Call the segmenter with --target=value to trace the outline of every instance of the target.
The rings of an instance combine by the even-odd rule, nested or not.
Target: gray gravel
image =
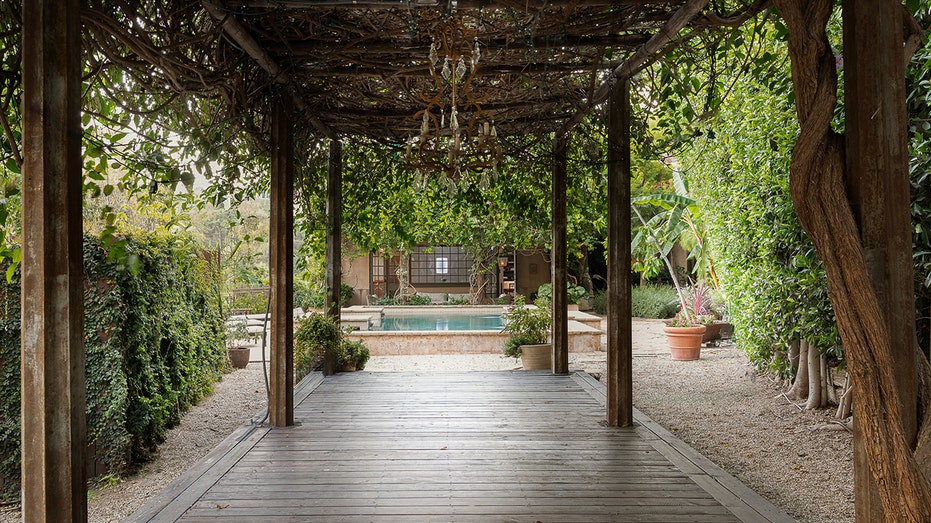
[[[733,475],[802,522],[853,522],[852,438],[849,432],[831,418],[833,411],[801,411],[781,395],[782,384],[756,372],[741,352],[732,346],[703,349],[701,361],[677,362],[668,359],[660,323],[648,320],[634,320],[634,403],[639,409]],[[218,444],[235,428],[266,405],[260,364],[251,363],[248,368],[226,375],[209,398],[192,408],[160,448],[156,459],[135,474],[109,486],[95,488],[89,495],[90,522],[118,521],[127,516]],[[501,356],[487,355],[372,357],[365,371],[444,370],[508,370],[520,367],[518,361]],[[605,353],[570,354],[570,367],[598,375],[605,371]],[[16,521],[20,516],[15,508],[6,507],[0,521]]]

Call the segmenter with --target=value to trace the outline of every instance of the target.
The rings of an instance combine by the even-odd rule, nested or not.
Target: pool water
[[[381,331],[467,331],[471,330],[498,331],[504,327],[504,321],[501,315],[418,315],[416,316],[399,316],[395,317],[387,316],[382,319]]]

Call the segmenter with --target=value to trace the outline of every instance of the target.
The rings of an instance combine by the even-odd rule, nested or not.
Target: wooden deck
[[[585,373],[554,377],[550,372],[510,372],[414,373],[345,373],[326,378],[315,376],[302,382],[295,395],[297,426],[281,429],[253,426],[237,431],[207,457],[134,514],[130,521],[323,521],[434,522],[438,521],[593,522],[669,522],[788,521],[792,519],[638,412],[635,428],[620,429],[604,427],[604,387]]]

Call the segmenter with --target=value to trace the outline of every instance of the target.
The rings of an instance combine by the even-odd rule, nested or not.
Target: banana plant
[[[712,287],[717,288],[718,284],[703,227],[698,219],[699,211],[697,202],[689,196],[686,182],[678,171],[673,171],[674,193],[656,193],[631,198],[633,210],[641,221],[641,225],[633,239],[631,247],[633,252],[651,243],[665,260],[674,246],[679,243],[689,252],[687,257],[695,262],[693,272],[697,275],[699,280],[710,280]],[[661,210],[646,221],[637,208],[639,206],[650,206]]]

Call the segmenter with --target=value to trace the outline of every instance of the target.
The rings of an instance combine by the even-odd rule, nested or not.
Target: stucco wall
[[[520,251],[515,258],[515,266],[517,293],[528,297],[535,294],[540,285],[550,282],[551,276],[551,271],[549,262],[545,260],[543,254],[539,252],[531,253]]]

